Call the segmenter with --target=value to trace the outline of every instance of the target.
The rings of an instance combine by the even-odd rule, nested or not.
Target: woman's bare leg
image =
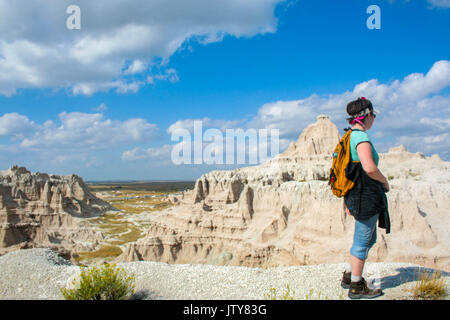
[[[365,262],[365,260],[362,260],[352,255],[350,255],[350,262],[353,276],[361,277],[362,275],[363,270]]]

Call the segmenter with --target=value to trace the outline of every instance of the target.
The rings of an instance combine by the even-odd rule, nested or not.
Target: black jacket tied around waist
[[[351,214],[357,220],[366,220],[374,215],[378,214],[378,227],[385,229],[387,234],[390,233],[390,221],[387,198],[383,186],[380,182],[369,177],[362,167],[361,162],[357,161],[353,161],[346,169],[346,176],[356,184],[354,186],[344,198],[345,203]]]

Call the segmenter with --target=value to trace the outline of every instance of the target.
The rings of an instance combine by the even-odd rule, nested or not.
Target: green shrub
[[[277,288],[271,288],[269,289],[269,293],[264,294],[264,298],[268,300],[299,300],[301,299],[297,298],[294,297],[295,291],[291,289],[289,284],[287,284],[283,294],[279,295],[276,289]],[[328,300],[328,296],[324,296],[320,291],[316,293],[313,288],[308,291],[310,292],[306,294],[304,300]],[[341,292],[338,299],[343,300],[344,298],[344,294]]]
[[[73,288],[61,288],[61,292],[66,300],[122,300],[130,298],[134,293],[134,287],[135,275],[130,276],[126,274],[125,270],[114,265],[105,264],[101,266],[85,267],[81,267],[81,273],[78,279],[74,279],[72,283]]]
[[[412,289],[413,293],[413,299],[430,300],[435,300],[440,299],[446,295],[446,290],[445,279],[440,276],[442,275],[438,272],[421,272],[419,279],[415,285]]]
[[[317,293],[314,292],[314,289],[310,289],[309,293],[305,295],[305,300],[328,300],[328,296],[323,296],[321,292],[320,291]],[[342,297],[340,294],[339,298],[342,299]]]
[[[269,293],[264,294],[265,299],[270,300],[294,300],[294,296],[292,294],[296,293],[294,292],[296,291],[291,291],[289,284],[287,284],[286,287],[284,294],[279,297],[278,296],[276,288],[271,288],[269,289]]]

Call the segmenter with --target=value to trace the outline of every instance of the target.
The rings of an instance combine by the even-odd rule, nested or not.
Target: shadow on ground
[[[150,292],[147,290],[139,290],[132,295],[129,300],[156,300],[161,299],[161,296],[155,292]]]
[[[420,267],[407,267],[403,268],[397,268],[398,274],[381,278],[381,288],[385,289],[394,288],[399,286],[405,283],[417,281],[419,280],[422,273],[427,273],[438,272],[444,277],[449,277],[450,273],[447,272],[428,268]]]

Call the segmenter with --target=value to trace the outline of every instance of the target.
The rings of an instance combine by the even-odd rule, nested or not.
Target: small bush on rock
[[[291,285],[287,284],[284,293],[279,296],[277,292],[276,288],[271,288],[269,289],[269,293],[264,294],[265,299],[270,300],[294,300],[294,297],[295,291],[293,291],[291,292],[290,286]]]
[[[74,279],[72,283],[72,288],[61,288],[61,292],[66,300],[122,300],[130,298],[134,293],[134,283],[135,279],[134,275],[128,275],[123,268],[120,268],[114,265],[105,264],[101,266],[85,267],[81,267],[81,273],[78,279]]]
[[[264,293],[264,298],[267,300],[300,300],[300,298],[298,298],[294,297],[295,293],[295,291],[291,289],[289,284],[287,284],[284,293],[279,294],[276,288],[270,288],[268,293]],[[307,293],[304,299],[305,300],[328,300],[328,296],[324,296],[320,291],[316,292],[315,293],[314,289],[310,289],[308,295]],[[341,292],[338,299],[343,300],[344,296],[342,292]]]
[[[437,300],[443,298],[446,294],[446,286],[444,278],[442,278],[440,272],[422,272],[419,277],[419,281],[417,281],[416,285],[412,289],[414,296],[413,298],[419,300]]]

